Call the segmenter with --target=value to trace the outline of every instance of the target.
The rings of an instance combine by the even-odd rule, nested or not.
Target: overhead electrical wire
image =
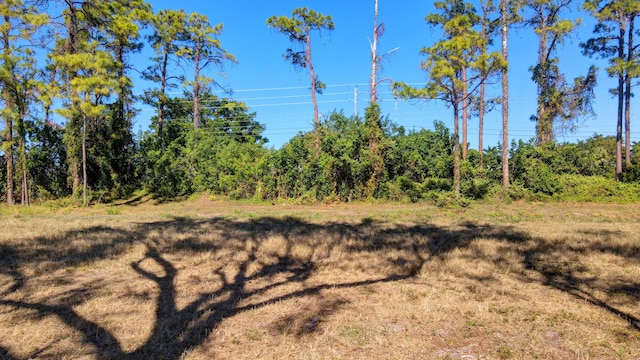
[[[220,90],[211,91],[212,93],[228,95],[215,100],[202,100],[202,104],[214,103],[224,99],[242,103],[250,111],[255,108],[294,107],[300,105],[311,105],[312,101],[277,101],[308,97],[309,93],[299,94],[286,94],[277,95],[277,92],[305,90],[311,90],[306,86],[290,86],[288,87],[251,88],[228,91]],[[267,123],[290,124],[291,127],[280,128],[276,129],[265,126],[263,134],[279,134],[277,135],[295,134],[307,129],[311,123],[307,121],[299,121],[299,119],[310,116],[310,112],[291,111],[274,113],[261,111],[259,122],[263,124]],[[437,117],[450,117],[450,112],[440,105],[435,106],[424,104],[428,109],[424,111],[413,111],[409,112],[394,110],[392,117],[406,128],[430,129],[430,124],[426,123],[427,117],[438,121]],[[359,102],[368,103],[368,91],[357,91],[354,98],[354,91],[342,91],[332,92],[328,91],[323,93],[322,97],[344,96],[344,99],[334,100],[319,100],[317,104],[348,103]],[[597,133],[606,136],[614,134],[616,129],[604,129],[598,125],[598,129],[586,130],[581,129],[558,137],[574,139],[578,137],[592,135]],[[532,125],[526,128],[514,128],[512,122],[509,135],[535,137],[535,130]],[[359,86],[369,86],[369,83],[346,83],[344,84],[327,84],[325,88],[335,88],[346,87],[353,89]],[[536,97],[511,97],[509,102],[536,102]],[[483,128],[484,136],[494,136],[502,134],[501,129]],[[267,96],[234,97],[234,94],[261,93],[270,92]],[[383,102],[397,101],[411,103],[411,100],[394,99],[382,99]],[[203,106],[202,108],[212,110],[222,108],[227,108],[227,106]],[[477,136],[477,128],[469,127],[468,134]],[[378,94],[383,96],[394,95],[391,91],[379,91]],[[139,109],[144,112],[157,110],[151,106]],[[407,85],[423,85],[425,82],[411,82]],[[424,125],[411,125],[412,122],[420,122]],[[191,104],[192,100],[182,99],[180,100]],[[167,94],[183,94],[181,91]],[[639,132],[632,132],[632,136],[637,136]],[[528,123],[520,121],[519,126]],[[275,91],[276,95],[272,95]]]

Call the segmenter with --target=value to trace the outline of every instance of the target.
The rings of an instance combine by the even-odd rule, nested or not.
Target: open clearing
[[[158,204],[144,200],[124,205],[100,205],[87,209],[0,208],[0,358],[15,359],[287,359],[640,359],[640,205],[548,203],[474,204],[464,209],[441,209],[428,205],[350,204],[305,206],[248,204],[202,199]]]

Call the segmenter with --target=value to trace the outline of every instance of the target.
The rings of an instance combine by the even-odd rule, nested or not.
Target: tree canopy
[[[606,73],[618,81],[612,92],[617,97],[616,137],[596,135],[574,143],[557,142],[557,129],[575,126],[590,113],[598,69],[588,66],[586,74],[569,81],[561,70],[558,48],[579,24],[577,19],[565,16],[573,0],[485,1],[441,0],[433,3],[434,12],[425,16],[425,28],[432,31],[420,53],[425,58],[414,66],[424,71],[426,79],[422,87],[394,78],[392,89],[394,96],[419,102],[440,101],[452,110],[450,118],[437,119],[427,112],[421,129],[406,129],[395,122],[399,114],[383,115],[377,89],[381,60],[392,51],[380,55],[377,42],[386,26],[378,21],[378,1],[374,1],[374,22],[370,54],[369,98],[364,116],[345,114],[342,108],[320,115],[316,97],[325,87],[315,71],[311,46],[319,32],[335,30],[333,17],[305,7],[294,9],[289,16],[270,16],[265,24],[290,42],[283,58],[308,76],[313,106],[313,130],[300,132],[278,149],[270,147],[266,125],[259,122],[258,112],[241,100],[223,80],[226,66],[241,63],[229,51],[235,44],[223,42],[224,22],[214,23],[202,13],[163,9],[154,11],[148,1],[43,1],[13,0],[0,3],[0,167],[2,200],[10,204],[65,198],[82,205],[126,197],[139,190],[164,199],[204,192],[217,196],[258,201],[324,202],[389,200],[394,201],[431,201],[439,205],[463,205],[471,199],[490,197],[525,199],[586,199],[591,193],[606,199],[637,198],[640,175],[640,154],[630,134],[632,89],[640,75],[640,47],[635,40],[640,5],[631,1],[585,0],[583,13],[596,19],[593,36],[581,45],[585,55],[607,59]],[[509,142],[509,80],[508,33],[513,26],[524,26],[537,36],[537,46],[531,50],[531,77],[536,87],[536,138]],[[499,105],[503,111],[502,142],[485,148],[481,143],[485,112]],[[134,121],[141,103],[150,106],[149,127],[133,134]],[[479,149],[468,149],[467,129],[477,117],[480,136]],[[487,89],[498,92],[498,74],[502,79],[502,97],[488,98]],[[140,78],[144,80],[143,94],[133,94]],[[274,50],[255,56],[276,56],[282,51]],[[298,124],[310,120],[300,116]],[[363,28],[363,38],[371,32]]]

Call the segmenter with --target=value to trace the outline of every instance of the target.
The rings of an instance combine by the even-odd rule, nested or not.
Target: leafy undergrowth
[[[543,203],[477,204],[461,209],[442,209],[423,205],[345,204],[304,206],[243,204],[202,198],[159,204],[151,201],[83,209],[65,209],[0,215],[0,309],[0,358],[192,359],[213,358],[233,359],[330,358],[519,359],[640,358],[640,205]]]

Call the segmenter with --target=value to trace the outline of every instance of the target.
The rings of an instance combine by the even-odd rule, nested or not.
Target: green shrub
[[[550,166],[539,160],[535,159],[528,167],[523,180],[526,187],[535,193],[552,196],[561,190],[561,187],[558,175],[554,172]]]
[[[505,191],[505,190],[502,184],[494,183],[488,188],[487,194],[485,198],[508,202],[515,200],[530,200],[534,198],[530,190],[524,187],[522,183],[517,180],[509,185],[509,189]]]
[[[55,200],[57,198],[52,194],[45,188],[39,185],[36,185],[36,196],[38,200],[43,201]]]
[[[121,207],[119,206],[113,206],[106,209],[106,213],[109,215],[120,215],[121,211]]]
[[[485,179],[476,179],[478,178],[462,182],[461,187],[461,191],[464,196],[471,199],[481,199],[485,198],[488,194],[493,182],[489,180]]]
[[[443,192],[431,193],[434,204],[439,207],[455,207],[460,206],[464,207],[468,206],[471,202],[471,200],[463,197],[459,200],[457,200],[455,194],[451,191]]]
[[[387,181],[389,182],[385,182],[384,186],[383,186],[385,190],[386,198],[391,201],[403,201],[405,197],[405,194],[397,183],[393,181]]]
[[[396,179],[396,183],[411,202],[415,202],[419,201],[421,197],[421,193],[418,189],[418,185],[413,181],[406,176],[400,176]]]
[[[520,200],[531,199],[531,192],[527,189],[520,183],[519,182],[515,182],[511,184],[510,185],[508,189],[508,195],[510,199],[515,200]]]
[[[235,190],[231,190],[228,194],[229,198],[233,200],[239,200],[245,198],[243,191],[240,189],[233,189]]]
[[[615,181],[614,179],[598,176],[564,175],[559,177],[562,190],[558,197],[559,199],[563,200],[585,202],[619,202],[623,203],[640,201],[640,184],[636,183],[626,183]]]
[[[453,189],[452,184],[452,179],[446,178],[427,178],[421,185],[421,189],[420,189],[422,193],[426,193],[432,191],[450,191]]]
[[[314,189],[307,191],[297,198],[295,202],[297,204],[312,204],[317,203],[318,199],[317,193],[315,189]]]

